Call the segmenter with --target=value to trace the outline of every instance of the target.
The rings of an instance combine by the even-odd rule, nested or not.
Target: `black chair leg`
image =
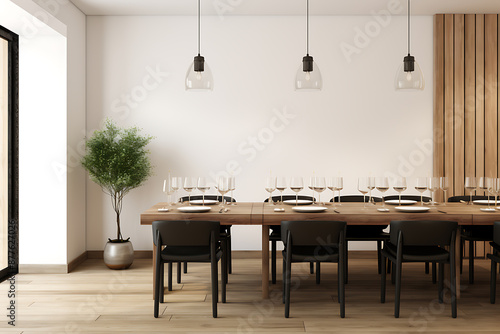
[[[385,303],[386,285],[386,259],[383,255],[382,257],[381,268],[381,303]]]
[[[344,284],[348,284],[348,256],[348,243],[346,239],[345,246],[345,252],[344,263],[345,261],[344,270]]]
[[[433,262],[432,265],[432,282],[434,285],[437,281],[437,276],[436,278],[437,271],[437,267],[435,262]]]
[[[381,240],[377,240],[377,257],[378,273],[381,274],[381,248],[382,244]]]
[[[320,262],[316,262],[316,284],[320,284]],[[312,265],[312,262],[311,263]]]
[[[396,282],[396,265],[393,261],[391,267],[392,265],[391,280],[391,284],[395,284]]]
[[[399,318],[400,310],[400,303],[401,289],[402,263],[398,263],[395,267],[396,275],[395,273],[396,279],[396,289],[395,300],[395,318]]]
[[[155,264],[156,268],[155,279],[155,285],[154,290],[155,288],[154,299],[154,317],[158,319],[159,313],[160,294],[161,276],[161,268],[163,265],[163,263],[160,263],[156,262]]]
[[[276,244],[276,240],[271,240],[271,261],[272,279],[272,284],[276,284]]]
[[[177,264],[177,283],[180,284],[181,282],[181,270],[182,272],[181,264],[183,263],[179,262]]]
[[[456,272],[454,262],[455,264],[455,254],[453,254],[450,259],[450,280],[451,298],[452,314],[452,318],[456,318],[457,316],[457,309],[456,290],[456,284],[457,274]]]
[[[282,300],[283,304],[285,304],[286,286],[286,264],[284,256],[283,258],[282,265],[283,263],[282,270]]]
[[[310,262],[310,274],[314,274],[314,263],[312,262]]]
[[[217,259],[211,259],[211,280],[212,300],[212,304],[213,318],[217,318],[217,314],[218,292],[218,270]]]
[[[221,286],[221,299],[222,303],[226,303],[226,290],[228,274],[228,258],[223,253],[221,264],[221,281],[222,279]],[[219,282],[215,283],[218,284],[218,283]]]
[[[425,274],[429,274],[429,262],[425,262]]]
[[[495,261],[491,260],[491,269],[490,288],[490,302],[491,304],[495,304],[496,294],[496,279],[497,265]]]
[[[291,277],[291,263],[286,263],[286,267],[285,288],[285,318],[289,318],[290,300]]]
[[[474,282],[474,253],[475,242],[470,240],[469,243],[469,284],[473,284]]]
[[[183,269],[184,274],[187,274],[187,269],[188,265],[187,262],[184,262],[184,271]]]
[[[443,295],[444,279],[444,263],[439,263],[438,284],[438,299],[440,304],[444,303],[443,302]]]
[[[226,283],[227,285],[228,279],[229,267],[230,255],[230,251],[228,245],[228,239],[222,239],[222,245],[223,253],[222,260],[221,260],[224,270],[221,270],[221,275],[223,275]]]
[[[164,263],[161,263],[160,266],[160,299],[159,297],[160,303],[164,303]]]
[[[460,274],[462,274],[463,270],[463,265],[464,249],[464,242],[466,241],[462,240],[461,239],[460,246]]]
[[[392,267],[391,262],[387,257],[387,273],[391,273],[391,269]]]
[[[229,235],[228,240],[228,257],[227,255],[228,261],[228,274],[232,274],[232,252],[231,254],[232,246],[231,235]]]
[[[339,283],[338,281],[339,291],[338,297],[340,304],[340,314],[341,318],[345,318],[345,286],[343,278],[344,276],[343,269],[343,265],[340,263],[338,265],[338,275]],[[342,260],[342,257],[339,262],[344,262]]]
[[[172,291],[172,264],[170,261],[168,264],[168,291]]]

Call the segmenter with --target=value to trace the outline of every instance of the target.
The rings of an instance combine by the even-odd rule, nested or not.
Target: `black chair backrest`
[[[220,227],[220,223],[213,221],[193,221],[183,220],[181,221],[154,221],[152,224],[152,228],[154,244],[156,245],[156,236],[158,230],[161,240],[161,245],[174,246],[210,246],[210,240],[212,232],[214,231],[215,241],[219,241]]]
[[[408,246],[450,246],[453,233],[457,230],[458,222],[429,220],[425,220],[423,221],[391,221],[390,226],[390,242],[395,245],[397,245],[399,232],[401,231],[403,236],[403,245]]]
[[[500,245],[500,222],[494,222],[494,232],[493,241],[498,245]]]
[[[363,203],[363,201],[368,202],[369,198],[369,196],[368,195],[364,196],[360,195],[343,195],[345,196],[340,196],[341,203],[342,202],[358,202]],[[382,198],[373,196],[371,197],[374,202],[382,202]],[[338,196],[333,197],[335,198],[330,199],[330,202],[333,202],[334,199],[336,203],[337,201],[338,203]]]
[[[288,200],[296,200],[296,195],[283,195],[283,201]],[[298,198],[300,200],[308,200],[312,201],[314,197],[305,195],[299,195]],[[272,199],[274,202],[279,201],[281,200],[281,196],[272,196]],[[269,200],[269,198],[267,198],[263,201],[267,203]]]
[[[222,196],[218,195],[205,195],[205,199],[208,200],[215,200],[220,202],[222,200]],[[190,197],[192,201],[193,200],[202,200],[204,196],[200,195],[193,195]],[[226,202],[236,202],[236,200],[235,199],[230,197],[231,196],[224,196]],[[181,202],[185,202],[189,200],[189,197],[190,196],[185,196],[180,198]]]
[[[421,198],[421,196],[417,195],[401,195],[401,199],[404,200],[412,200],[420,202]],[[399,200],[399,195],[389,195],[384,197],[384,200]],[[431,200],[431,198],[427,196],[423,196],[423,201],[426,202],[430,202]]]
[[[453,196],[448,198],[448,202],[451,202],[470,201],[470,196]],[[472,200],[485,200],[489,199],[493,200],[496,198],[493,196],[472,196]]]
[[[346,222],[338,221],[281,221],[281,240],[286,244],[287,235],[289,230],[292,237],[292,242],[293,246],[327,246],[338,245],[341,235],[345,236]]]

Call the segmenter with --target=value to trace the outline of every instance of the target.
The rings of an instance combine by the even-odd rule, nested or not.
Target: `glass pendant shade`
[[[322,77],[319,69],[315,62],[311,59],[310,64],[305,64],[303,60],[303,62],[297,71],[295,79],[295,90],[322,90]],[[305,69],[309,70],[311,71],[305,71]]]
[[[397,71],[395,79],[395,90],[424,90],[425,84],[424,77],[419,65],[415,60],[411,60],[410,63],[406,59],[408,55],[400,65]],[[413,70],[411,70],[411,63],[413,63]]]
[[[193,61],[187,72],[186,76],[185,87],[186,90],[202,90],[209,91],[213,90],[214,83],[212,73],[207,63],[204,61],[204,71],[195,71],[195,61]]]

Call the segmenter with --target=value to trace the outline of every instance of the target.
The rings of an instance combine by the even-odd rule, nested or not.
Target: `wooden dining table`
[[[327,210],[322,212],[295,212],[292,205],[272,205],[260,202],[240,202],[235,205],[227,206],[227,211],[221,210],[215,204],[209,212],[199,213],[183,213],[178,210],[179,204],[169,207],[167,203],[157,203],[142,213],[140,220],[140,225],[151,225],[154,220],[204,220],[219,221],[221,225],[262,225],[262,295],[263,299],[269,298],[269,226],[280,225],[281,221],[292,220],[328,220],[345,221],[349,225],[389,225],[391,220],[439,220],[456,221],[459,225],[457,232],[456,246],[457,253],[460,248],[460,226],[467,225],[492,225],[494,221],[500,221],[500,211],[492,212],[486,212],[479,210],[487,206],[477,205],[469,205],[462,203],[440,203],[434,206],[426,205],[430,209],[425,212],[402,212],[397,210],[395,206],[385,205],[390,211],[382,212],[377,210],[382,204],[342,203],[334,208],[331,202],[326,205]],[[460,291],[460,275],[458,273],[456,283],[458,298]],[[456,256],[455,262],[456,272],[459,273],[460,257]],[[159,209],[165,207],[169,208],[169,212],[160,212]],[[285,211],[275,211],[276,208],[283,208]],[[153,260],[155,257],[155,247],[153,247]],[[153,278],[155,277],[153,265]]]

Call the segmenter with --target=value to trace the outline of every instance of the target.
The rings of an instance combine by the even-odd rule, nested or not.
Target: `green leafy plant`
[[[99,130],[94,132],[91,138],[86,140],[86,152],[81,161],[83,167],[87,170],[92,181],[99,185],[106,194],[110,195],[113,208],[116,214],[117,232],[117,237],[113,240],[109,239],[110,242],[124,242],[130,239],[124,240],[121,233],[120,220],[120,216],[122,209],[123,197],[131,190],[142,185],[152,174],[152,167],[148,151],[146,147],[153,137],[139,135],[140,129],[135,127],[126,129],[122,129],[108,119],[103,130]]]

